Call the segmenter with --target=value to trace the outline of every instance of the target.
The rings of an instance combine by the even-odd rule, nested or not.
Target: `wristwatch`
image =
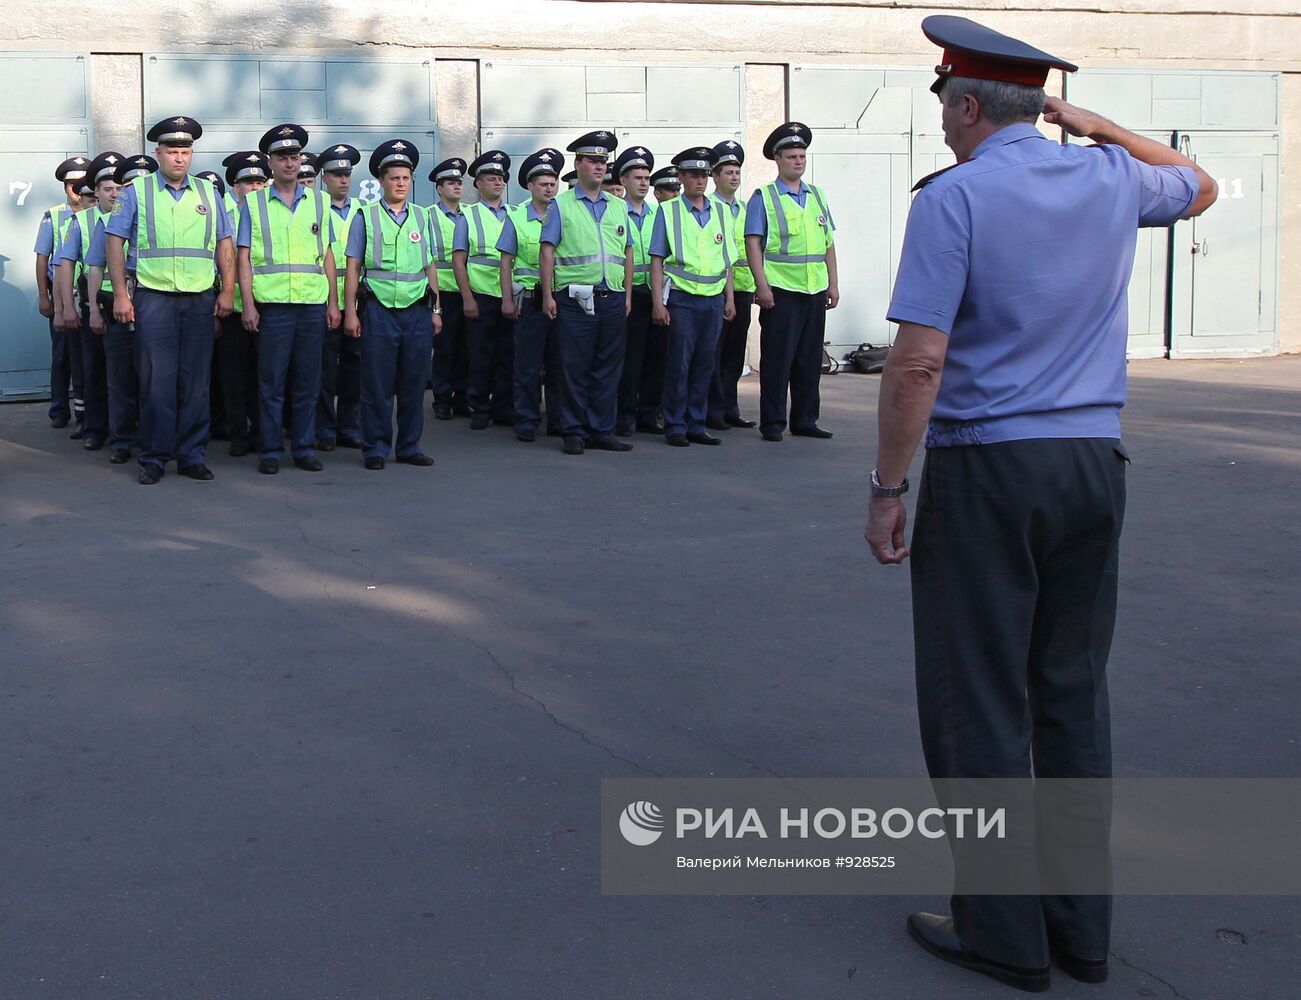
[[[440,316],[442,311],[440,306],[435,306],[432,310],[432,315]]]
[[[909,488],[909,480],[905,477],[899,485],[891,487],[882,486],[877,472],[874,468],[871,474],[871,493],[872,497],[897,498],[908,492]]]

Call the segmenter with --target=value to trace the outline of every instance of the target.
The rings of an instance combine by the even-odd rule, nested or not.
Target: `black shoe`
[[[102,449],[104,443],[101,439],[93,437],[86,437],[83,441],[83,449],[87,451],[96,451]]]
[[[294,463],[298,468],[308,472],[319,472],[323,470],[323,463],[313,455],[301,458],[295,458]]]
[[[473,411],[468,404],[453,404],[453,412],[455,416],[468,417],[473,415]]]
[[[248,441],[234,439],[229,446],[229,455],[232,457],[244,457],[249,453],[251,445]]]
[[[368,470],[383,470],[385,467],[385,458],[378,456],[372,456],[364,458],[364,468]]]
[[[616,437],[624,438],[632,436],[633,431],[631,427],[621,425],[616,427],[614,433]]]
[[[435,403],[433,407],[433,412],[436,419],[447,421],[453,419],[453,411],[450,404],[445,404]]]
[[[707,445],[717,445],[721,444],[721,439],[704,432],[690,433],[687,436],[688,441],[694,444]]]
[[[85,438],[84,428],[79,424],[69,436],[71,440],[81,440]]]
[[[316,446],[318,452],[331,452],[335,450],[336,446],[336,442],[333,440],[318,440]]]
[[[781,430],[771,429],[765,429],[761,431],[762,440],[769,442],[781,442],[783,439],[783,434]]]
[[[62,429],[67,427],[69,423],[69,418],[65,416],[51,417],[51,426],[55,429]]]
[[[1026,992],[1045,992],[1051,987],[1049,968],[1026,968],[1007,965],[983,958],[963,946],[954,929],[952,918],[926,913],[915,913],[908,918],[907,927],[910,937],[925,950],[940,959],[963,968],[982,973],[1000,982]]]
[[[137,482],[142,485],[151,485],[156,484],[164,477],[164,471],[163,467],[150,463],[141,465]]]
[[[808,437],[818,439],[829,439],[833,437],[833,432],[825,430],[815,425],[810,428],[799,430],[792,428],[791,431],[792,436]]]
[[[434,459],[421,452],[417,452],[407,456],[398,456],[396,460],[398,464],[406,464],[419,467],[429,467],[434,465]]]
[[[483,430],[488,428],[491,424],[491,418],[485,414],[476,414],[471,418],[470,427],[471,430]]]
[[[680,433],[668,434],[665,439],[667,444],[676,447],[688,447],[689,443],[685,434]]]
[[[558,428],[548,427],[545,433],[549,437],[564,437],[564,433],[562,429]]]
[[[563,453],[569,455],[582,455],[584,452],[584,443],[582,439],[577,437],[565,437],[562,449]]]
[[[706,419],[706,427],[712,430],[721,430],[725,431],[731,429],[731,425],[726,420],[718,420]]]
[[[617,439],[612,434],[596,435],[586,442],[586,447],[590,449],[618,452],[627,452],[633,449],[633,444]]]
[[[726,417],[725,420],[729,426],[739,428],[752,428],[758,425],[754,421],[737,416],[735,417]]]
[[[491,421],[494,426],[514,427],[515,421],[515,416],[494,416]]]
[[[361,450],[363,446],[362,442],[358,439],[347,436],[338,436],[336,443],[337,448],[344,448],[356,450]]]
[[[215,477],[212,471],[203,462],[177,468],[179,474],[197,481],[212,481]]]
[[[261,474],[268,475],[274,475],[278,473],[280,466],[279,460],[271,458],[263,458],[259,462],[257,471]]]
[[[636,425],[637,432],[659,435],[664,433],[664,429],[659,423],[652,421],[639,420]]]
[[[116,448],[112,450],[109,460],[111,464],[124,464],[130,460],[131,456],[131,452],[127,449]]]
[[[518,441],[525,443],[533,443],[536,439],[536,433],[533,429],[525,428],[515,430],[515,435]]]
[[[1108,977],[1108,962],[1107,958],[1099,959],[1082,959],[1054,947],[1050,947],[1052,958],[1065,973],[1078,981],[1093,984],[1105,982]]]

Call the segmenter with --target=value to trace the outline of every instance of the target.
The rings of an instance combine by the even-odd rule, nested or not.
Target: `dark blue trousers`
[[[360,441],[361,339],[347,336],[341,327],[325,330],[321,380],[321,392],[317,407],[316,426],[317,439],[322,442],[336,442],[340,436]]]
[[[83,425],[86,440],[105,442],[109,435],[109,409],[105,347],[103,337],[90,330],[90,306],[83,303],[81,315],[81,344],[83,379],[84,421]]]
[[[664,387],[662,402],[665,434],[704,433],[709,391],[715,369],[717,341],[721,327],[724,302],[724,295],[702,296],[693,295],[672,289],[668,303],[671,320],[668,330]]]
[[[235,312],[222,320],[217,356],[221,372],[221,385],[225,400],[225,414],[232,444],[238,443],[260,450],[259,381],[257,347],[257,334],[243,329],[241,312]]]
[[[816,426],[820,407],[819,384],[821,373],[826,314],[826,293],[803,294],[773,287],[774,308],[761,311],[760,430],[783,430],[787,422],[787,390],[790,398],[790,426],[792,430],[808,430]]]
[[[61,417],[71,419],[72,415],[71,400],[69,390],[71,374],[67,331],[54,328],[53,319],[49,317],[48,321],[51,343],[50,391],[51,401],[48,413],[51,420]]]
[[[532,292],[524,291],[518,299],[518,316],[514,324],[514,402],[517,430],[537,430],[542,422],[541,407],[544,387],[548,428],[560,430],[561,384],[562,373],[554,323],[543,313]]]
[[[136,336],[129,325],[116,322],[112,314],[111,296],[101,300],[99,305],[104,315],[106,331],[102,338],[105,358],[108,410],[109,448],[131,450],[136,446],[139,428],[140,400],[136,364]]]
[[[139,288],[135,298],[137,361],[141,398],[139,437],[141,446],[140,463],[164,466],[174,457],[180,467],[198,464],[205,461],[210,419],[209,400],[210,369],[214,337],[213,310],[215,295],[211,290],[197,293],[167,294]]]
[[[467,337],[469,353],[469,371],[468,402],[473,413],[490,415],[494,420],[514,422],[515,414],[512,384],[513,380],[514,355],[513,321],[503,316],[500,297],[474,293],[479,309],[479,319],[467,321]]]
[[[613,434],[617,418],[619,382],[623,367],[626,333],[625,293],[621,291],[595,296],[594,315],[588,316],[577,302],[563,290],[555,295],[558,312],[556,323],[563,382],[562,429],[565,436],[584,438]]]
[[[627,333],[624,363],[620,380],[618,423],[620,427],[631,429],[638,423],[647,424],[657,422],[664,384],[666,329],[652,323],[652,299],[648,286],[635,286],[633,290],[632,308],[627,321]]]
[[[433,403],[450,405],[458,410],[467,407],[468,355],[466,322],[460,292],[444,290],[439,295],[441,310],[442,330],[434,342],[432,362]]]
[[[393,402],[397,399],[397,427],[396,454],[400,458],[419,453],[424,424],[423,399],[429,377],[433,342],[431,309],[422,301],[401,309],[388,309],[372,297],[367,303],[362,318],[361,355],[361,435],[364,457],[387,457],[393,445]]]
[[[258,339],[259,403],[262,458],[281,459],[284,452],[284,428],[288,425],[293,459],[300,459],[316,455],[315,417],[321,382],[321,367],[325,326],[325,304],[292,304],[268,303],[259,305],[260,318]],[[285,401],[287,383],[291,398],[287,422]]]
[[[754,292],[737,292],[733,293],[736,315],[731,321],[723,321],[717,345],[715,369],[709,394],[708,418],[714,422],[740,418],[737,388],[739,379],[744,371],[748,333],[751,322]]]

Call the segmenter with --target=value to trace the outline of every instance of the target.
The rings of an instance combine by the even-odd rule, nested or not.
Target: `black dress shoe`
[[[658,435],[664,433],[664,429],[659,423],[652,421],[639,420],[636,425],[636,430],[641,433],[653,434]]]
[[[300,470],[311,472],[319,472],[323,470],[323,463],[313,455],[301,458],[295,458],[294,463]]]
[[[69,423],[69,418],[64,416],[51,417],[51,426],[55,429],[62,429],[67,427]]]
[[[515,430],[515,436],[520,442],[527,443],[533,443],[536,439],[536,433],[533,429],[525,428]]]
[[[318,440],[316,446],[318,452],[331,452],[335,450],[336,446],[336,442],[333,440]]]
[[[633,450],[633,444],[617,439],[611,434],[604,434],[592,437],[586,443],[586,447],[590,449],[601,450],[613,452],[625,452]]]
[[[739,428],[752,428],[758,425],[754,421],[737,416],[735,417],[725,417],[726,422],[729,426]]]
[[[470,429],[475,430],[483,430],[488,428],[491,423],[491,418],[485,414],[476,414],[471,417]]]
[[[215,477],[212,471],[203,462],[177,468],[179,474],[197,481],[212,481]]]
[[[150,463],[141,465],[137,482],[142,485],[151,485],[156,484],[164,477],[164,471],[163,467]]]
[[[614,433],[616,437],[625,438],[632,436],[633,431],[631,427],[624,425],[616,427]]]
[[[724,420],[718,420],[706,419],[706,427],[712,430],[730,430],[731,426],[729,423]]]
[[[94,437],[86,437],[83,441],[83,449],[87,451],[96,451],[102,449],[104,443],[101,439]]]
[[[385,467],[385,458],[378,456],[372,456],[364,458],[364,468],[368,470],[383,470]]]
[[[131,456],[131,452],[127,449],[116,448],[112,450],[109,458],[110,464],[124,464],[130,460]]]
[[[955,931],[952,918],[926,913],[915,913],[908,918],[907,927],[910,937],[927,952],[942,960],[969,970],[979,972],[1007,985],[1026,992],[1046,992],[1051,984],[1049,969],[1017,967],[986,959],[964,947]]]
[[[562,448],[563,453],[567,455],[582,455],[584,452],[584,443],[582,439],[577,437],[565,437]]]
[[[356,450],[361,450],[363,446],[362,442],[358,439],[347,436],[339,436],[336,441],[337,448],[344,448]]]
[[[829,439],[833,437],[833,432],[825,430],[815,425],[813,427],[805,429],[791,429],[792,436],[806,437],[818,439]]]
[[[79,424],[69,436],[71,440],[81,440],[85,438],[84,428]]]
[[[686,435],[681,433],[670,434],[665,437],[666,443],[675,447],[688,447],[689,443]]]
[[[773,429],[765,429],[761,431],[762,440],[769,442],[781,442],[783,439],[782,431]]]
[[[717,445],[721,444],[721,439],[704,432],[699,432],[695,433],[689,433],[687,436],[688,441],[694,444],[707,445]]]
[[[1050,948],[1053,959],[1065,973],[1078,981],[1093,984],[1105,982],[1108,977],[1108,959],[1083,959],[1054,947]]]
[[[472,409],[466,404],[453,404],[453,412],[455,416],[468,417],[473,415]]]
[[[405,464],[420,467],[429,467],[434,465],[434,459],[421,452],[417,452],[413,454],[405,456],[398,456],[396,460],[399,464]]]
[[[450,404],[443,404],[435,403],[433,407],[433,412],[436,419],[445,421],[453,419],[453,411]]]
[[[233,439],[229,447],[229,455],[232,457],[244,457],[250,452],[250,444],[248,441]]]
[[[263,458],[259,462],[257,471],[261,474],[268,475],[274,475],[278,473],[280,465],[279,460],[271,458]]]

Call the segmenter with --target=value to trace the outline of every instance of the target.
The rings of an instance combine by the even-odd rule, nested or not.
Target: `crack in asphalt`
[[[1130,969],[1138,972],[1160,983],[1169,989],[1173,996],[1182,1000],[1192,1000],[1187,996],[1179,991],[1172,983],[1158,975],[1131,962],[1115,951],[1110,951],[1109,954],[1123,965]]]

